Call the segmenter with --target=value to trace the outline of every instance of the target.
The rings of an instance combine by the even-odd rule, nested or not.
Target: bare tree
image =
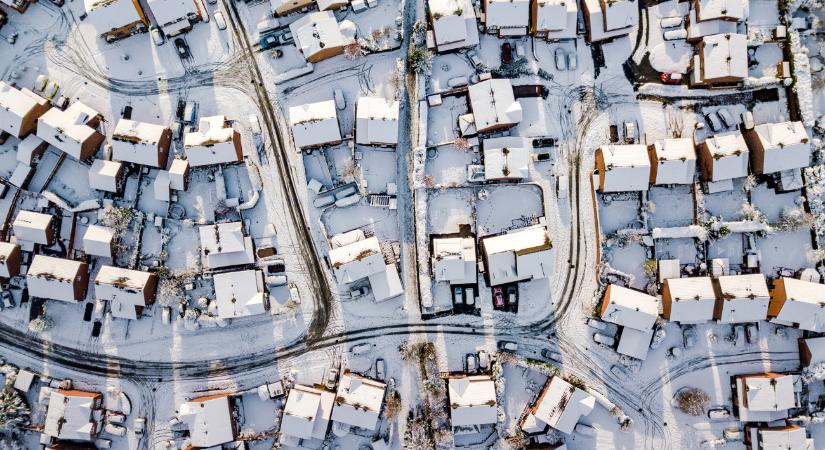
[[[692,387],[685,387],[677,392],[676,399],[677,407],[684,413],[693,416],[702,416],[709,401],[709,395],[704,391],[700,389]]]

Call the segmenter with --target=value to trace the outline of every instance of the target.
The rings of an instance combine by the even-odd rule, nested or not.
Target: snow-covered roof
[[[83,236],[83,249],[86,254],[96,256],[112,258],[112,245],[115,233],[112,228],[96,225],[89,225],[86,230]]]
[[[196,398],[181,405],[179,409],[179,417],[189,430],[191,445],[197,448],[207,448],[217,446],[234,440],[234,420],[232,416],[228,395],[215,395],[207,397]]]
[[[236,162],[242,160],[240,136],[237,131],[227,124],[225,116],[202,117],[199,121],[198,130],[189,132],[184,135],[184,149],[190,166],[194,167],[217,164]]]
[[[148,5],[154,16],[156,23],[163,27],[176,22],[185,20],[188,23],[187,17],[192,14],[199,16],[201,15],[194,0],[147,0]]]
[[[590,42],[597,42],[609,40],[618,37],[626,35],[632,32],[639,20],[638,15],[638,4],[634,1],[621,0],[609,2],[605,0],[583,0],[584,13],[590,17],[585,19],[588,21],[588,37]]]
[[[29,293],[32,297],[73,302],[83,298],[75,292],[75,283],[82,283],[81,289],[85,295],[85,281],[88,275],[88,265],[82,262],[42,255],[35,255],[26,276]]]
[[[165,168],[166,155],[171,137],[171,131],[165,126],[125,119],[120,119],[117,124],[111,140],[113,159],[160,168]]]
[[[702,38],[701,49],[701,69],[702,80],[706,82],[712,82],[716,80],[732,80],[744,78],[748,76],[747,38],[744,34],[730,33],[706,36]]]
[[[84,4],[87,15],[87,19],[100,34],[105,33],[138,22],[143,22],[144,19],[138,9],[138,3],[133,0],[84,0]]]
[[[779,122],[756,125],[753,130],[761,148],[764,152],[762,164],[762,173],[771,173],[806,167],[811,164],[811,147],[808,135],[802,122],[796,121]],[[756,151],[755,155],[760,154]]]
[[[189,168],[189,164],[188,160],[178,158],[174,158],[169,168],[170,186],[172,189],[179,190],[185,190],[186,184],[186,178]]]
[[[214,287],[219,319],[230,319],[266,313],[266,305],[263,273],[259,270],[245,270],[234,272],[227,272],[214,275]]]
[[[212,269],[249,264],[254,262],[252,239],[244,234],[241,221],[201,226],[199,230],[203,266]]]
[[[707,150],[712,161],[712,177],[709,181],[718,181],[748,176],[748,171],[749,151],[746,143],[741,133],[737,131],[715,135],[706,139],[704,143]]]
[[[501,137],[491,138],[483,140],[484,155],[485,179],[490,180],[523,179],[529,178],[529,171],[532,149],[532,141],[527,138],[512,136],[514,137]]]
[[[341,134],[334,100],[324,101],[293,106],[289,110],[289,119],[295,145],[299,148],[305,148],[341,142]]]
[[[112,161],[100,159],[95,159],[92,164],[89,170],[89,186],[94,189],[110,192],[117,192],[118,186],[118,178],[121,174],[123,164],[117,161]]]
[[[767,373],[767,374],[747,376],[743,377],[745,390],[745,406],[751,411],[780,411],[792,408],[796,405],[794,390],[793,375],[785,374]]]
[[[48,144],[34,134],[29,134],[18,143],[17,150],[17,161],[27,165],[31,166],[34,159],[35,155],[42,155],[42,154],[48,146]]]
[[[529,24],[530,4],[530,0],[486,0],[486,24],[487,28],[495,29],[512,28],[527,28]]]
[[[807,434],[805,428],[795,425],[787,425],[776,427],[746,427],[746,432],[750,432],[751,439],[750,442],[754,444],[752,448],[768,450],[814,450],[813,440],[807,438]]]
[[[482,240],[490,284],[492,286],[523,280],[545,278],[552,272],[553,262],[551,251],[552,243],[547,228],[543,225],[536,225],[514,230],[497,236],[487,237]]]
[[[744,6],[749,0],[695,0],[695,9],[697,12],[699,21],[705,21],[717,19],[728,19],[739,20],[744,18]]]
[[[570,384],[559,376],[553,376],[545,386],[536,403],[531,409],[530,414],[540,422],[567,434],[571,434],[581,417],[589,415],[595,406],[595,397],[584,391]]]
[[[21,246],[18,244],[7,242],[0,242],[0,277],[10,278],[19,274],[19,268],[21,260]]]
[[[668,319],[682,324],[703,323],[713,319],[716,297],[711,277],[692,277],[690,278],[674,278],[665,280],[662,290],[663,299],[670,297],[670,309]],[[668,309],[667,302],[665,302],[665,314],[668,315]]]
[[[774,282],[774,288],[772,294],[771,309],[770,314],[776,316],[775,320],[781,323],[794,324],[801,329],[816,332],[825,332],[825,286],[819,283],[814,283],[786,277],[782,277]],[[774,308],[781,308],[777,312]]]
[[[308,13],[288,26],[294,38],[295,44],[306,59],[310,59],[327,49],[343,47],[347,43],[340,29],[334,14],[330,11]]]
[[[647,294],[611,283],[605,292],[604,305],[602,309],[601,318],[606,321],[637,330],[645,331],[652,328],[658,316],[658,299]]]
[[[49,107],[48,101],[26,88],[18,89],[0,80],[0,129],[4,132],[19,138],[32,131],[32,126],[36,126],[35,122],[39,116],[43,114]]]
[[[50,395],[44,426],[43,434],[62,440],[81,441],[91,441],[99,431],[99,425],[95,419],[95,411],[100,409],[100,404],[102,396],[100,393],[87,392],[74,390],[53,390]]]
[[[329,260],[333,267],[333,271],[338,282],[342,284],[348,284],[374,274],[386,271],[386,266],[377,237],[374,236],[369,238],[357,241],[346,245],[331,249],[329,252]]]
[[[14,234],[17,240],[26,241],[37,244],[50,245],[52,240],[52,232],[51,227],[53,220],[53,216],[32,211],[24,210],[20,210],[12,224]]]
[[[647,190],[650,180],[651,167],[647,147],[643,145],[603,145],[597,151],[597,158],[601,159],[600,164],[603,164],[604,172],[601,177],[602,183],[600,188],[602,192],[641,191]]]
[[[717,278],[718,290],[722,303],[721,313],[717,319],[720,323],[735,323],[754,322],[766,319],[768,310],[769,296],[767,285],[764,274],[747,274],[743,275],[735,275],[721,276]]]
[[[645,359],[650,347],[651,340],[653,335],[653,329],[639,330],[628,327],[623,327],[621,331],[616,349],[617,353],[641,360]]]
[[[435,43],[439,52],[443,52],[463,48],[476,46],[479,42],[479,38],[475,12],[472,3],[468,0],[427,0],[431,17]]]
[[[119,318],[134,320],[139,318],[138,310],[154,300],[156,292],[156,275],[149,272],[139,271],[103,265],[94,280],[95,288],[95,298],[99,300],[106,300],[110,302],[110,310],[113,316]]]
[[[653,169],[655,174],[654,184],[691,184],[694,182],[696,167],[696,151],[692,139],[686,138],[675,138],[671,139],[663,139],[654,143],[654,147],[656,164]]]
[[[369,275],[368,278],[373,292],[374,300],[377,302],[397,297],[403,293],[403,289],[398,270],[395,264],[386,264],[384,271]]]
[[[368,430],[375,430],[378,422],[378,418],[382,407],[386,387],[384,383],[356,375],[346,371],[339,382],[331,418],[335,422]]]
[[[536,11],[532,19],[533,21],[532,27],[534,31],[547,32],[548,39],[560,39],[575,38],[577,31],[577,20],[578,10],[577,1],[573,0],[532,0],[536,2]]]
[[[367,145],[396,145],[398,141],[399,102],[395,100],[389,101],[383,98],[362,96],[358,98],[356,110],[356,143]]]
[[[448,238],[433,238],[432,266],[433,274],[436,281],[446,281],[452,284],[468,284],[477,282],[476,269],[476,252],[475,239],[468,237],[452,237]]]
[[[496,396],[494,383],[488,375],[476,375],[448,378],[448,396],[451,413],[451,423],[453,427],[492,424],[496,423],[498,419]]]
[[[697,20],[695,8],[691,8],[688,14],[687,22],[688,40],[693,41],[709,35],[729,33],[736,33],[737,29],[737,23],[732,21],[724,20],[717,20],[701,21]]]
[[[37,131],[37,136],[60,150],[77,159],[82,159],[87,157],[83,148],[84,144],[97,136],[102,142],[102,136],[91,125],[96,124],[100,116],[99,112],[79,101],[77,101],[64,110],[53,108],[44,113],[38,120]]]
[[[507,127],[517,124],[522,120],[523,112],[519,101],[515,99],[512,85],[509,79],[489,79],[469,86],[468,91],[470,102],[470,106],[474,119],[477,132],[483,132],[503,127]]]
[[[810,353],[810,360],[807,365],[810,366],[825,362],[825,336],[820,337],[814,337],[801,339]]]
[[[602,9],[604,16],[604,29],[607,31],[615,31],[633,26],[636,22],[636,15],[638,8],[635,2],[624,0],[602,0]]]
[[[280,429],[282,435],[303,439],[314,439],[323,440],[326,436],[336,394],[299,384],[295,384],[289,392],[283,412]]]

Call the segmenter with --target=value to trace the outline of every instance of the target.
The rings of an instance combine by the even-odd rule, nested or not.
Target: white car
[[[159,46],[165,43],[165,40],[158,27],[152,27],[150,30],[150,34],[153,41],[155,45]]]
[[[681,27],[683,22],[683,18],[679,16],[672,16],[670,17],[664,17],[660,19],[660,27],[664,29]]]
[[[374,344],[368,343],[361,343],[357,344],[350,348],[350,352],[354,355],[362,355],[371,351]]]
[[[605,335],[600,333],[593,333],[593,340],[598,343],[612,348],[615,344],[615,338],[610,336]]]
[[[570,51],[572,52],[567,53],[567,69],[572,71],[576,70],[577,66],[577,55],[575,51]]]
[[[219,30],[224,30],[228,27],[227,26],[223,13],[220,11],[215,11],[214,16],[215,22]]]
[[[104,431],[109,434],[116,436],[124,436],[126,433],[126,428],[122,426],[111,423],[107,423],[104,427]]]
[[[732,114],[725,108],[720,108],[717,113],[720,119],[724,126],[729,128],[735,126],[736,122]]]
[[[567,70],[566,54],[565,50],[560,47],[555,50],[554,56],[555,58],[555,63],[556,69],[560,71]]]
[[[675,29],[666,31],[662,34],[665,40],[682,40],[686,39],[688,34],[686,29],[681,28],[679,29]]]

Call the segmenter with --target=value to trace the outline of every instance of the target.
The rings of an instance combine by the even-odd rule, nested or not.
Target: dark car
[[[517,289],[516,287],[511,285],[507,287],[507,304],[512,305],[516,304],[517,298]]]
[[[130,120],[132,115],[133,109],[133,107],[129,105],[125,105],[127,106],[124,106],[121,112],[122,118],[129,120]]]
[[[504,42],[501,46],[501,64],[508,64],[512,63],[513,59],[512,52],[512,45],[508,42]]]
[[[188,59],[191,55],[188,46],[182,38],[178,38],[174,40],[175,46],[181,59]]]
[[[84,321],[91,321],[94,308],[94,304],[90,302],[86,303],[83,318]]]
[[[504,297],[502,288],[497,286],[492,289],[494,304],[496,307],[500,308],[504,307]]]

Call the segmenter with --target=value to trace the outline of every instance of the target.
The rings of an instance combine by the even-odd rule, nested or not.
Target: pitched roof
[[[494,383],[490,377],[485,375],[456,377],[448,379],[448,395],[451,413],[451,423],[453,427],[492,424],[497,422],[498,418]]]
[[[654,143],[654,148],[656,160],[656,175],[655,184],[693,184],[696,170],[696,151],[692,139],[686,138],[676,138],[674,139],[663,139]]]
[[[362,96],[358,98],[356,110],[356,143],[361,144],[390,145],[398,144],[398,138],[399,101],[389,101],[383,98]]]
[[[788,121],[779,123],[769,123],[757,125],[753,129],[764,150],[763,173],[771,173],[806,167],[811,164],[811,144],[806,130],[802,122],[794,122]]]
[[[324,101],[293,106],[289,110],[289,119],[295,145],[300,148],[309,147],[340,142],[341,136],[334,99]]]
[[[47,107],[48,101],[26,88],[20,89],[19,90],[3,81],[0,81],[0,130],[20,138],[23,118],[35,109]]]
[[[477,131],[482,132],[498,126],[506,126],[518,124],[522,119],[523,113],[520,103],[515,98],[510,79],[489,79],[469,86],[468,91],[471,110],[473,114]]]
[[[333,271],[339,283],[347,284],[381,272],[387,270],[377,237],[374,236],[369,238],[353,242],[346,245],[331,249],[329,252],[329,260],[333,267]]]
[[[722,78],[744,78],[748,76],[747,38],[744,34],[726,33],[702,37],[701,55],[703,80],[712,80]]]
[[[663,293],[668,292],[671,298],[670,320],[682,323],[702,323],[713,319],[714,310],[716,302],[716,296],[711,277],[691,277],[689,278],[671,278],[664,281]]]
[[[604,180],[600,190],[604,192],[637,191],[643,191],[648,189],[651,168],[647,148],[643,145],[604,145],[597,149],[604,162]]]
[[[169,133],[168,128],[161,125],[125,119],[120,119],[117,124],[111,140],[113,159],[156,167],[160,167],[159,155],[160,145],[165,133]]]
[[[87,15],[87,19],[95,28],[100,33],[105,33],[136,22],[142,22],[143,20],[137,9],[136,4],[133,0],[84,0],[84,4]]]
[[[774,289],[783,293],[786,299],[775,320],[798,325],[800,329],[817,332],[825,332],[825,286],[819,283],[809,282],[783,276],[775,285]]]
[[[552,244],[547,228],[543,225],[536,225],[510,231],[504,234],[482,238],[483,246],[490,283],[493,286],[516,281],[547,277],[552,270],[553,262],[551,250]]]
[[[289,392],[284,409],[280,428],[282,434],[303,439],[324,439],[326,434],[336,394],[299,384],[295,384]]]
[[[497,137],[483,140],[484,153],[485,178],[489,180],[514,179],[522,179],[529,178],[529,171],[532,149],[532,143],[530,139],[521,137]]]
[[[198,448],[206,448],[220,445],[234,440],[234,421],[230,409],[229,397],[225,394],[194,399],[181,405],[179,409],[179,416],[182,422],[186,424],[190,434],[191,445]]]
[[[333,421],[369,430],[376,430],[377,422],[382,407],[386,387],[384,383],[347,372],[340,379],[331,418]]]
[[[94,416],[94,411],[98,408],[96,403],[101,394],[88,392],[61,390],[55,390],[50,393],[48,408],[46,415],[43,433],[58,439],[64,440],[91,441],[98,432],[97,425]]]
[[[529,23],[530,5],[530,0],[487,0],[486,5],[486,26],[489,28],[513,28],[528,27]]]
[[[584,391],[572,385],[559,376],[553,376],[545,386],[537,401],[532,414],[539,421],[567,434],[572,433],[576,425],[582,416],[588,416],[595,406],[595,397]]]
[[[314,55],[328,48],[341,47],[346,44],[344,36],[340,30],[339,25],[334,15],[331,11],[308,13],[288,26],[294,38],[294,42],[305,58],[309,58]]]
[[[241,271],[220,273],[213,276],[215,295],[218,306],[218,316],[222,319],[230,319],[266,313],[266,293],[264,288],[263,273],[259,270],[245,270]]]
[[[617,285],[611,284],[605,294],[604,302],[607,303],[602,312],[601,318],[608,322],[642,331],[648,330],[652,328],[658,316],[658,306],[659,302],[657,298],[644,293]]]

